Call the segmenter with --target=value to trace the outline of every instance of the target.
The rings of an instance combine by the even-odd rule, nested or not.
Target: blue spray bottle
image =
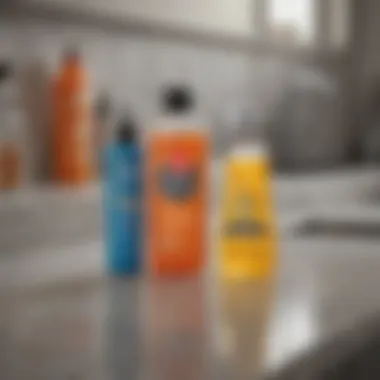
[[[106,253],[108,272],[112,275],[133,275],[140,272],[142,248],[141,243],[142,215],[141,204],[142,182],[141,150],[136,130],[131,120],[125,119],[119,123],[115,140],[106,148],[104,167],[104,197],[105,215]]]

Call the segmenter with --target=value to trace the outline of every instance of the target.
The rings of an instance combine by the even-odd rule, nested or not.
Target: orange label
[[[206,196],[208,144],[204,135],[196,132],[170,132],[152,136],[148,150],[148,198],[149,260],[154,273],[174,273],[189,272],[198,270],[203,262],[204,250]]]

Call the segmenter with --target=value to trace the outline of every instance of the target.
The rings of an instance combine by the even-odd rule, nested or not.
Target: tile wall
[[[9,21],[0,19],[0,58],[9,59],[15,63],[23,91],[23,101],[27,110],[26,122],[28,153],[28,177],[30,181],[47,176],[49,156],[48,132],[49,128],[49,82],[56,69],[61,55],[66,46],[78,46],[82,53],[92,79],[93,96],[104,90],[109,92],[118,115],[129,109],[146,129],[152,126],[151,120],[159,114],[157,99],[161,86],[170,82],[182,82],[192,86],[197,96],[197,114],[212,126],[215,138],[216,151],[222,151],[228,144],[231,138],[227,125],[231,110],[244,106],[251,110],[253,124],[259,124],[269,118],[284,95],[285,89],[303,67],[298,67],[274,58],[246,54],[240,51],[211,48],[200,45],[151,38],[110,31],[106,32],[93,27],[52,23],[32,20]]]

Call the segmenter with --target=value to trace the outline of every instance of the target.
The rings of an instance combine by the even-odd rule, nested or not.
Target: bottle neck
[[[176,131],[199,130],[208,130],[207,125],[201,117],[196,113],[192,111],[187,112],[182,112],[178,113],[174,112],[168,112],[164,113],[161,117],[159,117],[155,124],[156,128],[162,131]]]
[[[243,158],[262,157],[267,155],[268,154],[268,150],[266,146],[262,141],[258,140],[251,142],[242,142],[236,143],[233,147],[231,151],[231,155],[235,157]]]

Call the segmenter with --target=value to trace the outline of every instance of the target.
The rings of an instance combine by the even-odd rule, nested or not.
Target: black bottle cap
[[[135,123],[129,118],[122,118],[119,122],[117,126],[116,139],[120,142],[127,143],[134,142],[137,138],[137,131]]]
[[[0,62],[0,82],[1,82],[9,78],[13,75],[13,69],[11,65],[9,63],[5,62]]]
[[[174,86],[166,87],[163,92],[162,101],[163,108],[168,112],[173,113],[184,113],[192,109],[194,105],[194,97],[189,88],[183,85],[176,85]]]

